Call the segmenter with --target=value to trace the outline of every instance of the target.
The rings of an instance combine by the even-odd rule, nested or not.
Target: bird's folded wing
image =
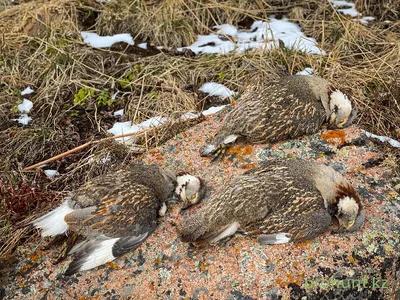
[[[295,204],[288,207],[284,207],[267,216],[264,220],[251,224],[245,228],[245,232],[251,235],[256,235],[261,236],[261,241],[264,240],[262,236],[283,233],[290,233],[290,241],[299,241],[311,239],[315,237],[326,230],[331,223],[332,219],[324,206],[322,197],[319,195],[312,196],[308,195],[307,197],[298,197]]]
[[[132,183],[123,193],[109,193],[96,208],[82,223],[86,227],[110,237],[116,237],[133,235],[137,235],[148,231],[153,228],[153,221],[156,220],[159,207],[159,202],[151,189],[144,185]]]

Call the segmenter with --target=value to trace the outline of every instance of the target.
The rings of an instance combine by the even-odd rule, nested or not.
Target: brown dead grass
[[[17,228],[22,220],[29,220],[56,205],[62,196],[92,177],[130,162],[137,157],[137,153],[114,141],[101,143],[52,163],[46,167],[58,170],[61,175],[54,181],[49,180],[40,171],[22,172],[23,168],[92,140],[97,140],[107,136],[106,130],[117,120],[111,116],[116,109],[125,108],[127,114],[118,121],[140,122],[150,117],[163,116],[175,118],[174,126],[166,125],[136,139],[137,147],[144,151],[165,141],[199,120],[185,124],[178,122],[179,116],[186,111],[199,110],[212,103],[212,99],[199,92],[198,88],[207,81],[219,82],[234,90],[242,92],[273,77],[293,74],[310,66],[320,75],[351,94],[358,104],[360,113],[357,121],[363,129],[400,140],[400,52],[398,12],[396,1],[368,1],[356,1],[357,8],[365,15],[374,15],[379,20],[366,26],[336,13],[327,1],[295,1],[291,0],[267,1],[228,0],[192,1],[175,0],[161,1],[114,1],[103,7],[91,1],[39,0],[17,5],[0,12],[0,141],[0,181],[3,192],[0,196],[0,245],[0,255],[11,252],[29,236],[29,228]],[[174,48],[192,43],[197,35],[211,32],[214,25],[229,23],[248,29],[255,19],[266,20],[269,14],[285,15],[299,23],[305,33],[315,38],[329,54],[325,56],[309,55],[281,48],[266,52],[254,51],[238,55],[206,55],[190,57],[172,55]],[[95,29],[102,34],[129,32],[139,41],[151,42],[173,49],[161,53],[154,49],[145,50],[119,45],[110,49],[94,49],[82,43],[79,31]],[[26,97],[35,103],[30,115],[34,121],[27,127],[20,127],[10,119],[16,118],[15,107],[22,99],[18,93],[29,85],[36,91]],[[97,106],[95,97],[90,97],[84,106],[74,105],[74,96],[81,88],[92,88],[97,94],[107,89],[111,95],[119,90],[118,102],[103,107]],[[34,201],[38,196],[30,196],[23,201],[32,201],[33,205],[9,205],[11,201],[22,201],[21,192],[36,188],[47,200]],[[6,193],[11,189],[15,192],[12,198]],[[127,74],[133,75],[126,85]]]

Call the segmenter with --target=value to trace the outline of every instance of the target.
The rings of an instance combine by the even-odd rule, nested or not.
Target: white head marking
[[[351,102],[347,96],[347,95],[343,93],[339,90],[335,90],[330,94],[329,111],[330,109],[329,123],[332,124],[337,125],[340,127],[345,124],[350,117],[352,112],[352,106]]]

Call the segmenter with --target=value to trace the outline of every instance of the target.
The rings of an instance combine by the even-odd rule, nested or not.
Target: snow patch
[[[30,94],[35,91],[29,87],[28,87],[21,92],[21,96]]]
[[[111,36],[99,36],[98,34],[89,32],[81,32],[81,35],[85,43],[88,44],[93,47],[99,48],[110,47],[114,44],[120,42],[124,42],[129,44],[130,45],[134,45],[134,43],[133,39],[131,35],[127,33],[122,34],[118,34]]]
[[[314,73],[313,69],[311,68],[305,68],[305,69],[296,73],[296,75],[313,75]]]
[[[120,109],[120,110],[115,111],[113,115],[115,116],[113,117],[122,116],[124,115],[124,109]]]
[[[209,82],[204,84],[199,88],[199,91],[209,94],[211,95],[209,96],[217,96],[221,98],[221,99],[225,99],[231,96],[233,96],[237,95],[237,92],[235,92],[229,89],[223,85],[218,83],[213,82]]]
[[[375,20],[375,17],[370,16],[367,16],[363,17],[359,19],[355,20],[358,21],[363,24],[368,24],[369,21],[371,21]]]
[[[33,104],[30,100],[26,99],[23,99],[23,103],[18,105],[18,109],[21,113],[25,114],[29,113],[33,106]]]
[[[360,15],[360,13],[356,10],[355,5],[354,3],[342,0],[330,0],[330,3],[334,6],[332,7],[337,8],[337,11],[345,15],[350,15],[348,16],[356,17]],[[345,8],[340,8],[340,7],[344,7]]]
[[[132,124],[131,121],[123,122],[118,122],[114,124],[112,128],[107,131],[108,132],[114,135],[126,134],[138,132],[145,129],[152,127],[157,127],[167,122],[168,120],[167,118],[161,117],[153,117],[139,124]],[[124,137],[118,138],[115,140],[125,142],[132,139],[134,137],[132,136],[127,136],[129,137]]]
[[[206,110],[205,110],[201,113],[206,116],[209,115],[214,114],[226,107],[226,105],[221,105],[223,106],[219,106],[215,107],[216,106],[211,107]]]
[[[12,121],[16,121],[20,123],[22,125],[28,125],[32,118],[28,116],[28,114],[32,108],[33,107],[33,103],[29,100],[27,99],[23,99],[23,103],[18,105],[18,109],[20,113],[20,115],[18,119],[11,119]]]
[[[300,26],[290,21],[285,17],[279,20],[272,15],[269,22],[259,21],[255,21],[249,30],[240,30],[235,26],[228,24],[219,25],[214,27],[218,34],[198,35],[197,41],[189,46],[176,49],[181,52],[184,48],[192,50],[195,54],[226,54],[233,51],[241,53],[251,49],[261,49],[268,50],[279,46],[279,40],[282,41],[285,47],[313,54],[320,54],[325,55],[325,51],[318,47],[315,39],[306,36],[301,30]],[[233,41],[229,40],[223,40],[220,34],[231,36]]]
[[[58,174],[59,176],[59,174],[56,170],[48,169],[46,170],[44,170],[44,174],[50,179],[54,179]]]
[[[21,114],[19,118],[17,119],[12,119],[12,121],[16,121],[20,123],[22,125],[28,125],[29,123],[32,119],[31,117],[30,117],[26,114]]]
[[[367,137],[372,138],[370,137],[375,138],[379,140],[384,143],[387,142],[393,147],[399,148],[400,146],[400,142],[394,139],[384,136],[375,135],[375,134],[368,132],[364,130],[363,130],[365,133]]]

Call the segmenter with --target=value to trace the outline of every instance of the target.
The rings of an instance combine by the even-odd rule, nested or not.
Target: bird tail
[[[67,215],[75,210],[70,206],[69,201],[64,201],[60,206],[41,217],[29,223],[35,227],[42,230],[42,237],[50,236],[54,236],[59,235],[65,233],[68,229],[68,225],[64,218]]]
[[[64,274],[69,276],[81,271],[89,270],[106,263],[112,261],[118,257],[140,246],[148,236],[148,232],[137,236],[131,236],[120,238],[98,239],[84,241],[74,246],[69,253],[75,255],[73,260]]]
[[[226,136],[218,136],[214,139],[213,143],[209,144],[201,149],[200,152],[201,156],[206,157],[212,156],[213,158],[214,159],[218,157],[223,156],[228,148],[237,140],[238,136],[233,134]]]

